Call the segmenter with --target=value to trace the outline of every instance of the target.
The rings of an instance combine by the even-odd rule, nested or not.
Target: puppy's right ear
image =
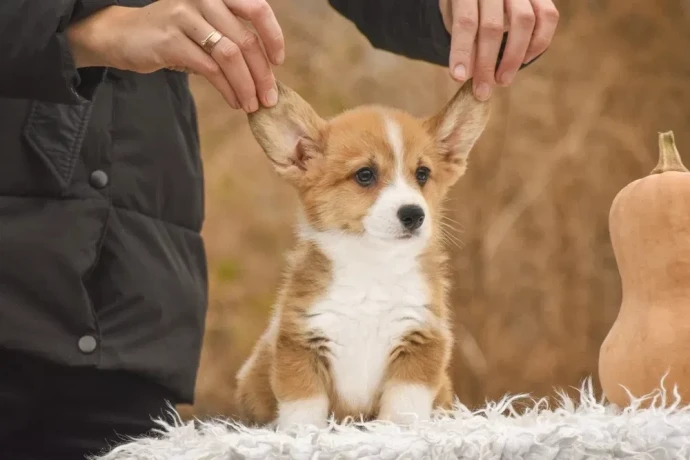
[[[326,123],[313,109],[310,105],[295,92],[278,81],[278,103],[271,108],[261,107],[255,112],[248,114],[250,128],[255,138],[274,165],[277,172],[287,180],[291,182],[299,180],[309,168],[311,160],[323,154],[322,134]]]

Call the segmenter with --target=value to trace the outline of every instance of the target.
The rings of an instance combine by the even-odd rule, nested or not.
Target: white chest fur
[[[416,258],[423,247],[424,241],[393,241],[386,243],[359,237],[318,233],[311,236],[332,262],[332,282],[326,293],[311,309],[308,327],[330,340],[330,367],[332,378],[340,399],[350,407],[365,410],[370,408],[386,368],[386,364],[391,352],[403,336],[414,327],[431,320],[427,307],[429,300],[428,287]]]

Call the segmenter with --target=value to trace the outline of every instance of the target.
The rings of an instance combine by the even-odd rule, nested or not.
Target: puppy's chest
[[[428,305],[429,299],[428,288],[418,270],[411,269],[392,273],[371,270],[359,271],[343,270],[335,273],[332,283],[325,296],[310,309],[308,327],[311,333],[324,339],[331,377],[340,398],[353,408],[368,408],[381,382],[391,353],[405,335],[416,328],[421,327],[430,320]]]

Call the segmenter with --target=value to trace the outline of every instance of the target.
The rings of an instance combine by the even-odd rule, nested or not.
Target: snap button
[[[101,189],[105,187],[108,183],[108,175],[104,171],[100,170],[96,170],[91,173],[90,180],[91,185],[95,188]]]
[[[91,353],[96,349],[97,345],[96,339],[92,336],[86,335],[79,339],[78,344],[79,349],[84,353]]]

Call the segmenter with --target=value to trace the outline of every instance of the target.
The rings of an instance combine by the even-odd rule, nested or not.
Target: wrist
[[[76,69],[87,67],[105,67],[110,65],[108,57],[111,40],[109,38],[118,28],[113,24],[128,8],[117,6],[108,6],[70,25],[65,32],[70,48]]]

